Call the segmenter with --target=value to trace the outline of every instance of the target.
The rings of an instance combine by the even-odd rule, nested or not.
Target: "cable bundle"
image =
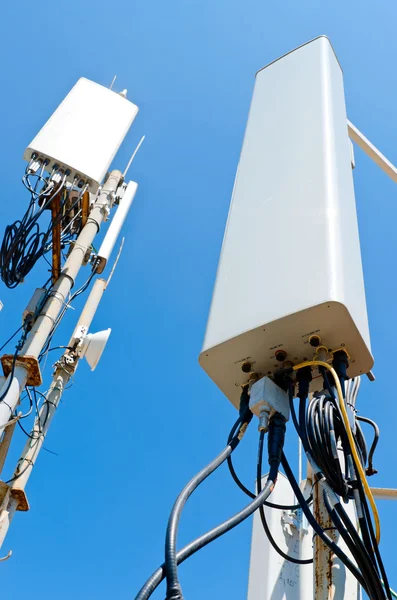
[[[284,440],[285,425],[280,424],[270,432],[269,453],[270,472],[265,486],[251,502],[239,512],[221,524],[192,542],[177,553],[176,548],[176,538],[179,521],[183,507],[194,490],[229,457],[239,444],[253,416],[248,407],[248,389],[244,388],[241,396],[240,415],[229,435],[227,446],[218,456],[187,484],[178,497],[171,512],[167,528],[165,554],[165,562],[147,581],[136,596],[135,600],[148,600],[163,579],[167,578],[167,600],[184,600],[178,576],[177,566],[200,549],[231,530],[255,512],[266,500],[273,490],[277,476]],[[258,454],[259,470],[262,462],[263,434],[260,439],[260,450]]]
[[[87,186],[75,193],[76,198],[71,199],[71,193],[76,180],[71,187],[66,188],[66,174],[54,168],[48,178],[44,177],[45,163],[41,164],[32,159],[28,165],[22,180],[24,185],[31,195],[28,207],[22,219],[6,227],[0,250],[0,277],[8,288],[14,288],[22,282],[40,258],[46,254],[52,247],[51,236],[53,228],[60,223],[64,228],[61,234],[61,241],[63,245],[75,237],[79,230],[78,221],[81,211],[79,207],[82,196]],[[52,201],[57,194],[61,194],[61,203],[58,215],[54,218],[50,218],[47,226],[41,229],[40,225],[44,211],[50,207]]]
[[[349,421],[344,395],[344,384],[347,362],[346,356],[343,352],[334,354],[334,369],[326,363],[316,362],[300,365],[295,369],[301,369],[299,378],[299,421],[296,415],[291,395],[290,401],[292,416],[304,449],[313,469],[317,482],[322,492],[325,506],[338,532],[354,558],[356,565],[339,549],[339,557],[360,583],[371,600],[383,600],[392,598],[378,546],[380,532],[378,514],[365,476],[364,469],[367,456],[365,443],[361,430],[355,423],[355,401],[358,391],[358,384],[352,382],[347,385],[347,404],[352,409],[353,423]],[[307,403],[312,364],[317,365],[323,375],[326,393],[317,394]],[[340,498],[354,500],[360,528],[361,537],[342,505]],[[376,528],[375,533],[370,514],[368,500],[372,507]],[[293,474],[286,473],[297,493],[291,478]],[[283,467],[288,470],[283,459]],[[385,584],[383,588],[382,577]]]
[[[252,418],[252,414],[249,410],[249,396],[248,385],[243,388],[240,403],[240,415],[229,435],[226,448],[206,467],[188,483],[176,500],[168,522],[165,549],[165,563],[147,580],[134,600],[148,600],[163,579],[167,580],[166,600],[184,600],[178,576],[178,565],[193,554],[237,525],[258,509],[264,530],[272,546],[284,559],[297,564],[311,564],[314,558],[300,559],[286,555],[277,545],[266,522],[264,504],[274,509],[295,510],[302,509],[313,531],[354,576],[372,600],[391,600],[392,595],[378,547],[379,521],[376,509],[365,475],[364,469],[368,459],[367,473],[374,472],[371,461],[380,434],[376,424],[364,417],[357,417],[355,407],[360,380],[347,381],[346,372],[347,362],[345,353],[334,355],[334,369],[327,364],[313,361],[294,367],[298,374],[299,417],[295,411],[293,385],[288,373],[284,373],[279,384],[290,392],[291,415],[297,431],[316,478],[316,484],[335,527],[346,544],[352,556],[353,561],[318,523],[310,507],[312,496],[305,498],[283,452],[284,439],[286,427],[285,418],[279,413],[275,413],[270,421],[268,435],[268,452],[270,471],[266,484],[262,490],[262,459],[264,443],[264,432],[260,431],[257,466],[257,494],[252,493],[238,478],[232,463],[232,454],[245,432]],[[182,510],[188,498],[199,485],[226,460],[235,483],[252,499],[244,509],[214,529],[198,538],[178,552],[176,548],[178,526]],[[280,463],[281,463],[299,504],[289,506],[274,504],[267,500],[275,484]],[[325,390],[308,401],[312,366],[317,366],[323,376]],[[364,437],[357,419],[368,423],[374,428],[375,438],[368,455]],[[345,501],[354,501],[359,524],[359,533],[341,504],[341,498]],[[376,525],[376,533],[372,523],[368,500],[371,505]],[[343,396],[346,387],[346,404]]]
[[[347,448],[347,437],[345,431],[341,414],[335,398],[319,394],[314,397],[307,407],[305,418],[304,429],[306,433],[308,448],[316,463],[332,488],[338,495],[347,500],[349,493],[349,485],[345,472],[344,474],[337,446],[337,440],[343,439],[343,449]],[[347,458],[345,454],[345,463]]]

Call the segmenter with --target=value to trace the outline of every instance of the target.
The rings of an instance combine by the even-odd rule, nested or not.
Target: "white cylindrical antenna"
[[[125,239],[123,236],[119,249],[119,250],[109,275],[106,282],[106,286],[108,286],[112,277],[119,260],[123,247]],[[1,382],[1,378],[0,380]]]
[[[145,138],[145,135],[143,135],[140,141],[134,151],[125,169],[123,175],[124,180],[125,178],[127,173],[135,157],[143,142]]]
[[[96,273],[102,273],[105,267],[116,242],[132,203],[136,193],[138,185],[136,182],[130,181],[127,186],[123,196],[112,220],[98,253],[98,260],[96,264],[97,268]]]

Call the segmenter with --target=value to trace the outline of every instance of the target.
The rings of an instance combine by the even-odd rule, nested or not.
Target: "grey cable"
[[[270,495],[275,484],[270,479],[266,484],[261,493],[250,503],[240,511],[219,525],[190,543],[176,553],[177,564],[180,564],[199,550],[223,535],[234,528],[254,513],[259,508]],[[147,581],[138,593],[134,600],[148,600],[161,582],[165,578],[166,566],[164,562],[152,575]]]
[[[165,559],[167,575],[167,600],[180,600],[183,598],[181,588],[178,577],[176,552],[177,532],[182,510],[191,494],[196,490],[199,485],[223,463],[232,452],[239,440],[235,437],[226,448],[224,448],[220,454],[197,474],[190,481],[184,488],[175,502],[170,515],[167,528],[165,548]]]

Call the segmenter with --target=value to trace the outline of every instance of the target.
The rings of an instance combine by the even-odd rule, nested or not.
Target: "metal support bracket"
[[[0,481],[0,506],[3,504],[6,497],[8,491],[10,491],[11,497],[16,499],[18,503],[16,510],[26,512],[30,509],[30,507],[25,491],[22,489],[10,487],[6,482]]]
[[[27,355],[25,356],[18,356],[15,365],[17,366],[21,366],[27,370],[28,374],[27,381],[27,385],[32,386],[37,386],[37,387],[42,385],[42,377],[39,362],[36,356],[31,356]],[[4,354],[0,359],[2,366],[4,375],[7,377],[12,371],[12,366],[14,358],[14,354]]]
[[[347,122],[348,128],[348,134],[351,140],[355,142],[390,178],[397,184],[397,169],[358,129],[349,121]]]
[[[371,491],[374,497],[374,498],[386,500],[397,500],[397,489],[387,488],[375,488],[371,487]]]

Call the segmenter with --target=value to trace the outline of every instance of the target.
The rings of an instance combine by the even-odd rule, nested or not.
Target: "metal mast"
[[[23,218],[7,228],[1,251],[1,277],[9,288],[16,287],[27,275],[41,256],[51,250],[52,264],[50,283],[36,290],[24,313],[22,337],[13,354],[5,354],[1,358],[4,374],[0,379],[0,474],[3,468],[18,420],[26,416],[16,412],[25,389],[33,409],[32,395],[38,392],[43,401],[37,411],[33,426],[11,478],[0,482],[0,547],[4,541],[15,512],[30,509],[25,489],[63,393],[81,358],[85,355],[93,371],[105,346],[110,330],[92,335],[89,329],[107,284],[104,279],[94,277],[105,269],[133,201],[138,185],[134,182],[125,183],[125,177],[120,170],[107,170],[139,109],[126,98],[126,89],[120,94],[82,78],[74,87],[24,153],[28,164],[23,181],[31,196],[29,207]],[[92,281],[93,285],[76,326],[64,353],[56,363],[50,386],[45,394],[36,389],[42,385],[41,359],[49,347],[53,336],[71,301],[86,290]],[[88,264],[92,271],[85,284],[72,294],[80,269]],[[94,242],[104,222],[110,219],[110,225],[103,239],[99,252],[94,251]],[[47,208],[52,212],[47,232],[40,231],[40,217]],[[62,265],[62,250],[68,247],[70,252]],[[93,101],[102,109],[98,112],[91,110]],[[135,149],[128,168],[136,153]]]

